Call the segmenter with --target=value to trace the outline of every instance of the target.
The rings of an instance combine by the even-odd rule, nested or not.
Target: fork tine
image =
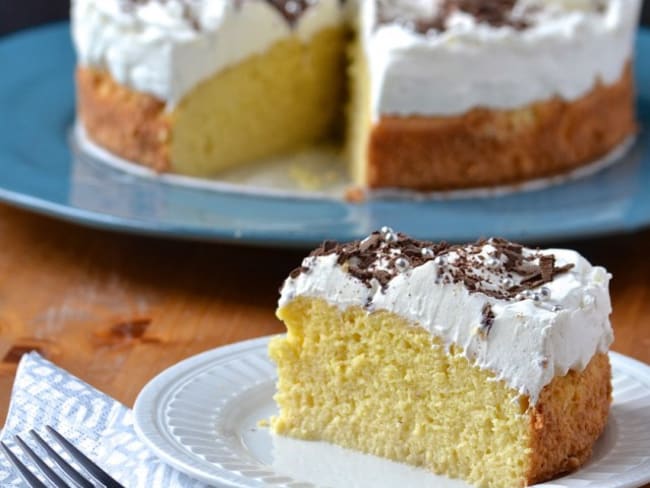
[[[19,472],[21,476],[28,485],[32,488],[47,488],[47,486],[43,483],[20,461],[4,442],[0,442],[0,446],[1,446],[4,453],[9,461]]]
[[[90,474],[98,481],[104,484],[106,488],[126,488],[116,481],[96,464],[80,451],[52,427],[48,425],[46,428],[48,431],[68,453],[71,456]]]
[[[69,484],[64,481],[59,475],[42,460],[38,456],[17,434],[14,438],[16,442],[25,453],[29,456],[44,476],[58,488],[71,488]]]
[[[83,488],[94,488],[94,486],[91,482],[87,480],[79,473],[64,459],[34,430],[30,430],[31,435],[48,454],[53,461],[64,471],[69,478]]]

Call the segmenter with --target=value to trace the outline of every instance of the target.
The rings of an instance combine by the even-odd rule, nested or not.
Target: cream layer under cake
[[[606,425],[611,395],[610,369],[607,353],[614,336],[610,324],[609,274],[570,249],[533,250],[498,238],[459,247],[418,241],[385,229],[362,241],[345,244],[326,242],[293,271],[282,287],[278,315],[287,325],[288,335],[272,341],[269,353],[278,366],[279,378],[276,399],[281,413],[271,423],[276,434],[310,440],[322,440],[463,479],[480,486],[510,487],[536,483],[577,468],[589,458],[593,445]]]

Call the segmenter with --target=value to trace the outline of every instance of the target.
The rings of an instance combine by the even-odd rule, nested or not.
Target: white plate
[[[467,486],[459,481],[450,481],[410,467],[320,443],[273,439],[267,429],[258,426],[258,420],[270,418],[276,411],[272,396],[275,390],[275,367],[266,354],[269,336],[211,350],[188,359],[168,369],[148,383],[137,398],[134,409],[135,425],[138,434],[160,458],[177,469],[203,482],[218,486],[247,487],[305,488],[324,484],[334,486],[343,479],[345,488],[355,486],[395,486],[395,480],[400,480],[402,486]],[[538,486],[558,488],[612,488],[637,487],[650,480],[650,367],[617,353],[610,353],[613,370],[614,400],[607,428],[595,446],[593,458],[581,469],[571,475]]]

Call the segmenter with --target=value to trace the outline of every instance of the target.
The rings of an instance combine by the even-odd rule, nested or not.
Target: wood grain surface
[[[279,332],[284,329],[274,316],[279,286],[289,271],[300,262],[304,252],[236,247],[214,244],[166,241],[87,229],[0,205],[0,420],[4,422],[17,362],[24,352],[35,349],[50,360],[129,406],[145,383],[165,368],[193,354],[240,340]],[[614,309],[613,319],[616,335],[615,350],[650,364],[650,231],[628,235],[556,244],[576,248],[594,263],[606,266],[615,275],[611,287]]]

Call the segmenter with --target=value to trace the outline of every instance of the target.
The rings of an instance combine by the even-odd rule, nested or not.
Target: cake
[[[368,187],[395,187],[433,190],[502,185],[561,174],[603,157],[635,132],[634,87],[632,72],[632,49],[640,4],[635,0],[380,0],[362,2],[353,70],[353,91],[349,145],[355,182]]]
[[[505,185],[560,174],[602,158],[627,141],[636,132],[632,57],[640,0],[316,0],[72,0],[72,29],[79,60],[77,71],[78,117],[89,139],[119,156],[161,171],[210,177],[228,168],[271,157],[286,155],[321,142],[343,136],[352,182],[360,188],[402,188],[427,191]]]
[[[121,157],[146,165],[156,170],[203,176],[213,175],[224,169],[261,158],[285,153],[327,138],[338,129],[342,115],[344,27],[342,23],[343,10],[338,0],[201,0],[72,0],[72,31],[79,59],[77,73],[78,115],[90,139]]]
[[[323,441],[471,482],[475,486],[512,488],[541,482],[574,470],[587,461],[607,422],[612,390],[608,349],[614,337],[610,324],[609,274],[573,251],[559,249],[535,250],[501,239],[482,240],[465,246],[417,241],[385,228],[360,241],[344,244],[325,242],[295,269],[283,284],[277,315],[287,326],[287,335],[273,338],[268,351],[278,370],[276,401],[280,413],[270,421],[274,434],[310,441]]]

